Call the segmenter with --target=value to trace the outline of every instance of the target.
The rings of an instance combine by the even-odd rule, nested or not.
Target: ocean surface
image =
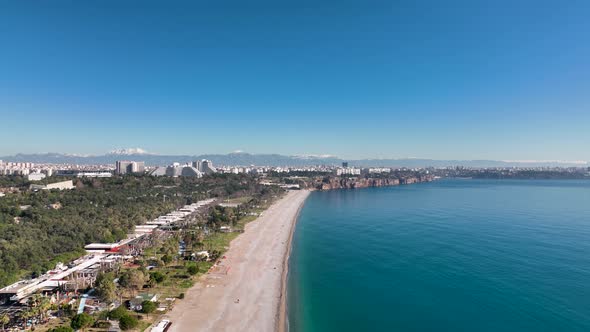
[[[290,331],[534,331],[590,331],[590,181],[514,180],[441,180],[435,182],[394,187],[314,192],[310,196],[301,212],[294,236],[288,276],[288,314]]]

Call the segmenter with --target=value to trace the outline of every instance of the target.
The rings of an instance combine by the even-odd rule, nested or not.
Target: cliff
[[[415,176],[398,178],[373,178],[351,177],[343,177],[331,176],[316,180],[313,184],[313,188],[320,190],[345,189],[350,189],[374,187],[394,186],[402,184],[409,184],[423,182],[428,182],[433,180],[433,177],[428,175],[423,175],[419,176]]]

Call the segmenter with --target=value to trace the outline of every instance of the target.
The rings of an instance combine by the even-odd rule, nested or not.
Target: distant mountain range
[[[344,161],[348,161],[350,166],[377,167],[441,167],[454,166],[477,167],[588,167],[590,163],[583,161],[507,161],[485,160],[441,160],[410,158],[394,159],[376,159],[344,160],[335,156],[327,155],[288,156],[276,154],[252,154],[240,152],[225,154],[207,154],[195,156],[187,155],[161,155],[148,153],[144,150],[138,149],[121,149],[112,151],[104,155],[81,155],[54,153],[34,154],[18,154],[11,156],[0,157],[0,160],[15,162],[56,163],[78,164],[82,165],[95,164],[113,164],[118,160],[124,160],[145,161],[146,165],[153,166],[159,166],[168,165],[174,162],[187,163],[195,160],[208,159],[212,161],[214,165],[239,166],[255,165],[260,166],[301,166],[324,165],[340,165]]]

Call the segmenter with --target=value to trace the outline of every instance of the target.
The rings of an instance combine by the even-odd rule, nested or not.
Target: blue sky
[[[156,153],[222,153],[240,150],[254,153],[333,154],[346,158],[385,157],[420,157],[440,159],[563,160],[590,160],[590,1],[339,1],[94,1],[2,1],[0,9],[0,155],[35,152],[102,153],[118,147],[140,147]]]

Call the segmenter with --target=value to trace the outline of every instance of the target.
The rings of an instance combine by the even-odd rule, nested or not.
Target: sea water
[[[291,331],[590,331],[590,181],[514,180],[441,180],[435,182],[383,188],[313,192],[302,209],[294,235],[288,278],[288,320]]]

